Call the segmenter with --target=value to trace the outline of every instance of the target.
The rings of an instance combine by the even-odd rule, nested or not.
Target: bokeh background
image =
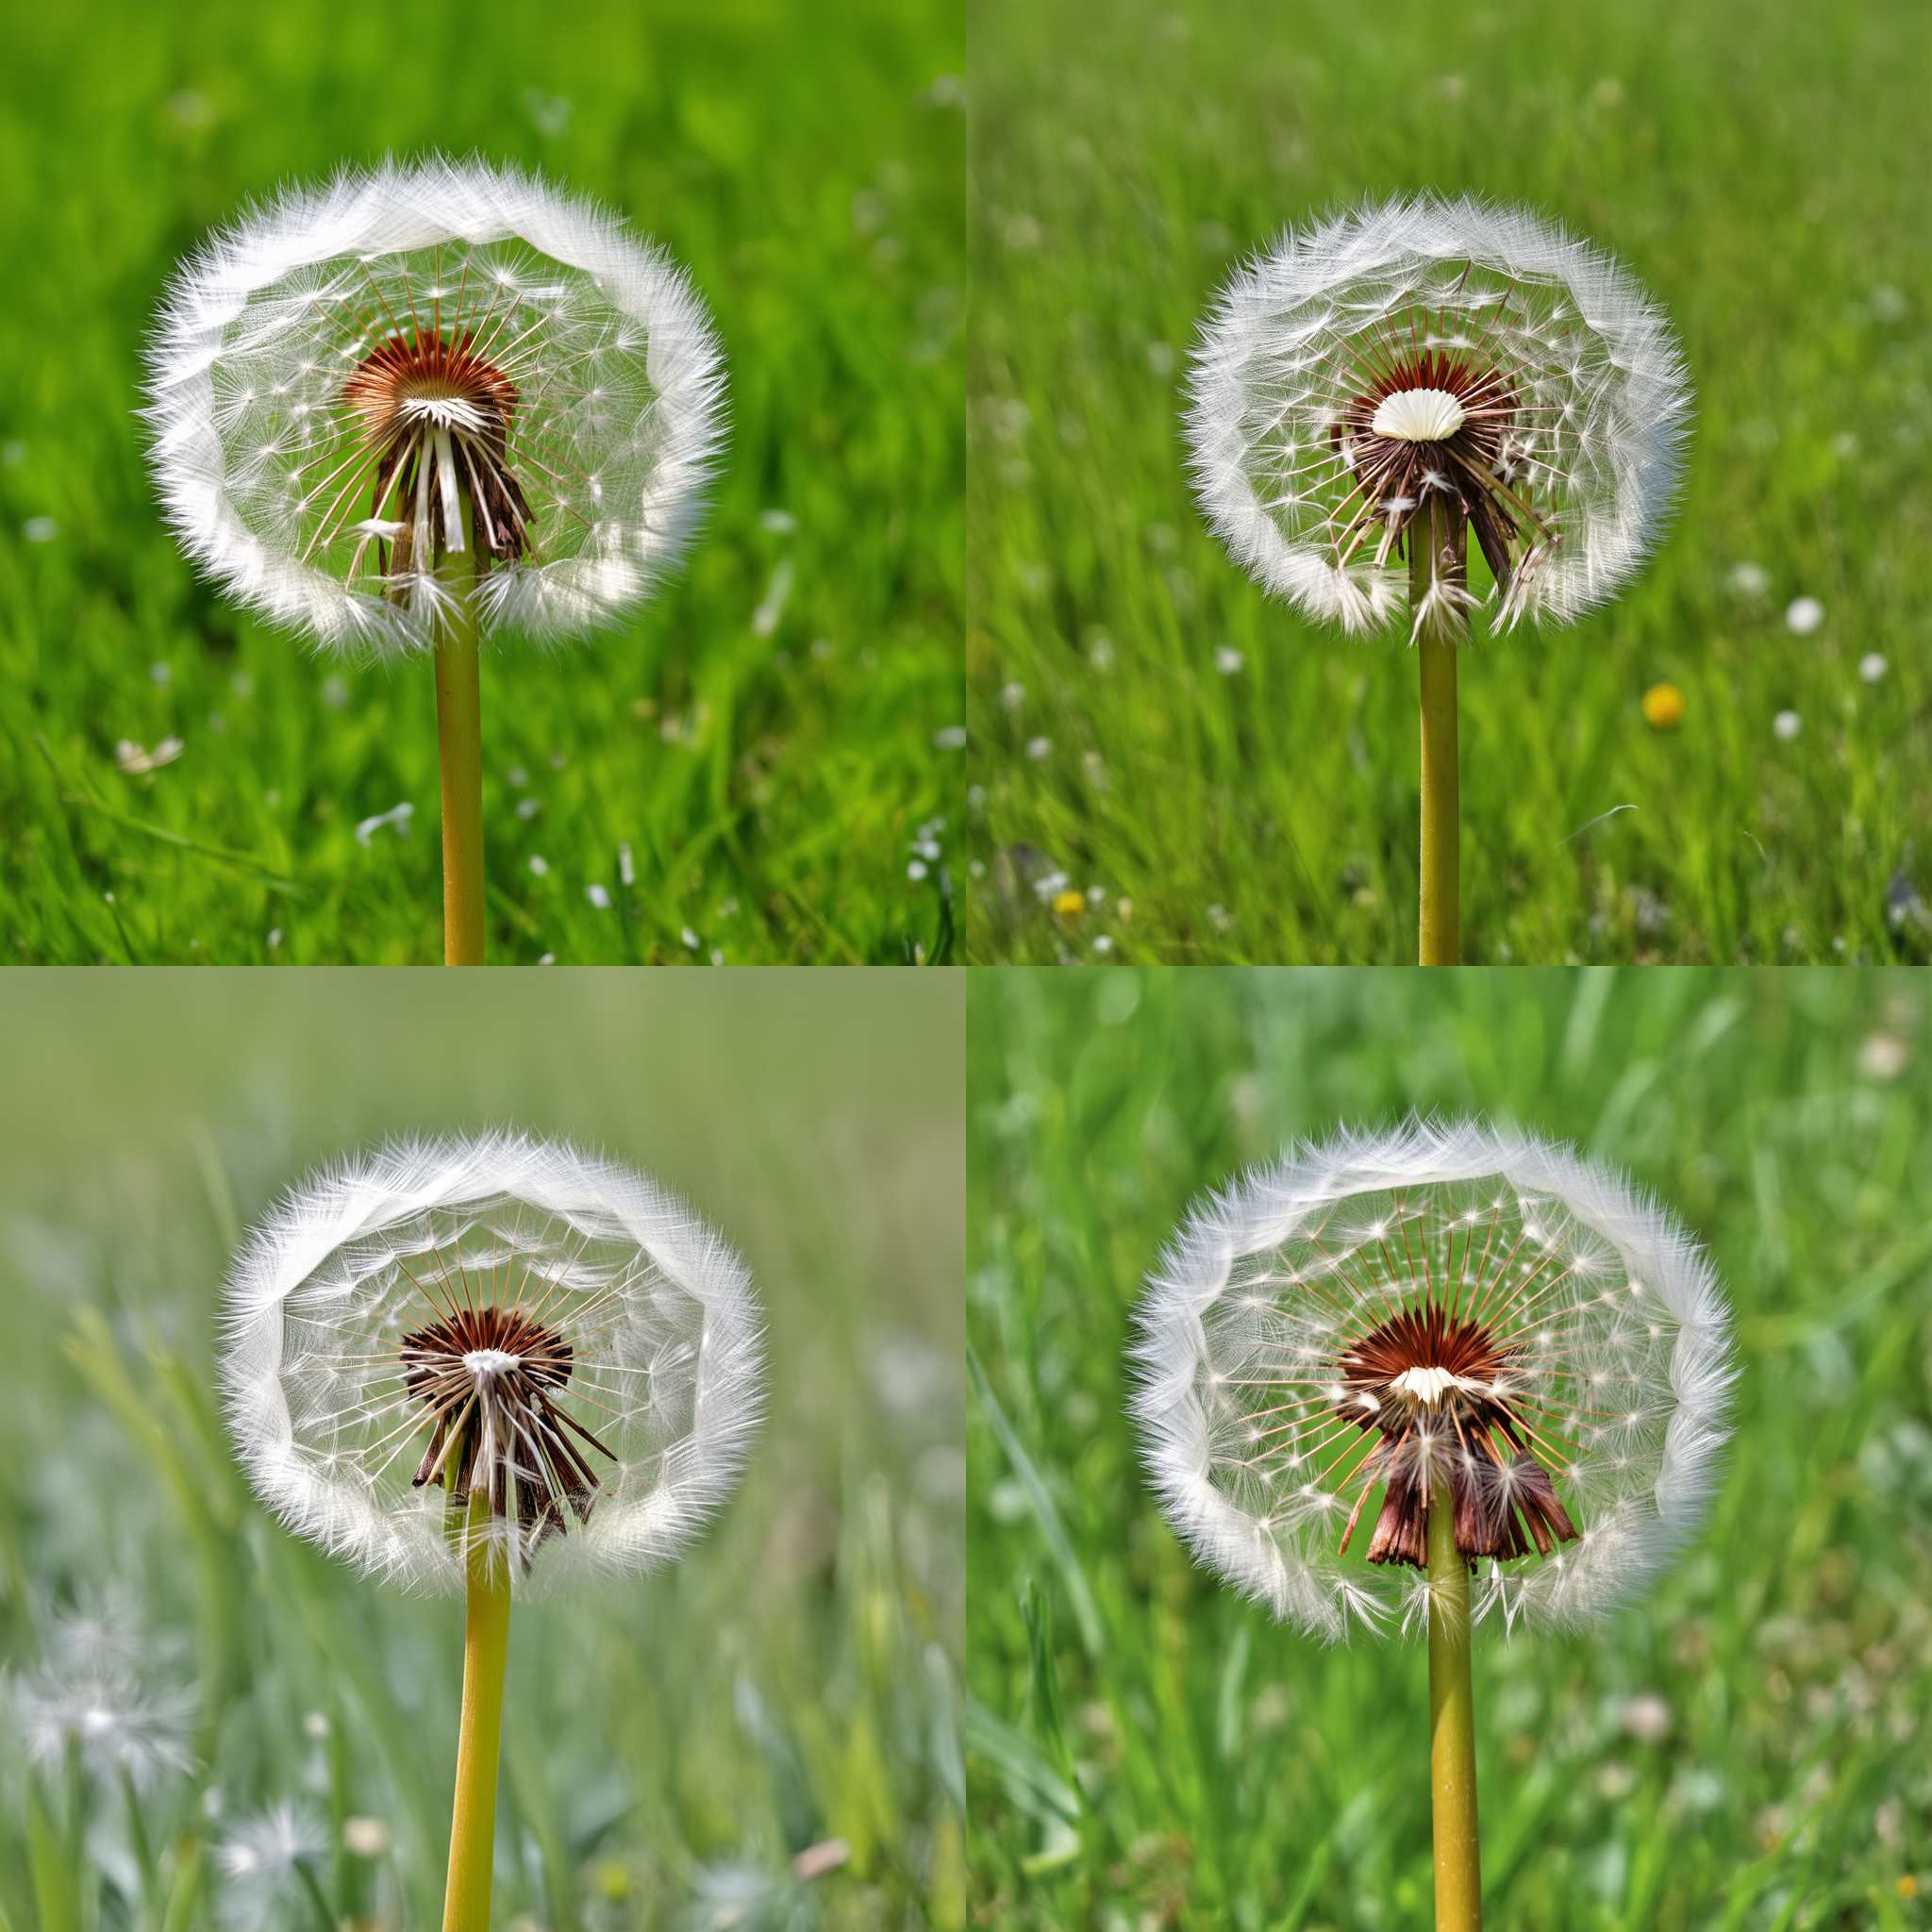
[[[1281,1628],[1192,1565],[1151,1500],[1124,1416],[1124,1342],[1141,1281],[1191,1197],[1297,1138],[1419,1110],[1476,1111],[1582,1145],[1660,1195],[1708,1247],[1731,1294],[1742,1368],[1729,1466],[1707,1529],[1652,1594],[1582,1638],[1477,1633],[1475,1688],[1487,1907],[1495,1924],[1583,1932],[1924,1925],[1932,1891],[1932,1055],[1924,976],[1911,974],[1321,971],[973,974],[969,1008],[969,1336],[977,1367],[968,1423],[970,1591],[967,1733],[974,1893],[990,1924],[1393,1931],[1432,1923],[1425,1650],[1415,1642],[1326,1648]]]
[[[524,164],[615,207],[688,267],[720,326],[729,364],[731,439],[707,528],[688,563],[629,628],[552,653],[503,643],[484,662],[485,812],[491,953],[500,961],[904,961],[945,957],[954,928],[943,841],[957,816],[962,535],[963,20],[941,0],[793,9],[778,0],[594,0],[559,11],[341,5],[105,5],[25,8],[10,25],[0,128],[0,245],[15,266],[0,340],[0,957],[18,961],[389,963],[436,958],[440,926],[435,709],[427,663],[370,670],[325,659],[234,608],[191,573],[162,524],[142,456],[140,345],[173,262],[252,197],[352,161],[437,148]],[[408,830],[362,824],[409,806]]]
[[[522,1608],[512,1622],[494,1923],[523,1932],[794,1932],[963,1923],[962,1775],[955,1711],[963,1612],[962,980],[924,973],[203,975],[183,970],[118,977],[110,1003],[96,974],[11,973],[0,986],[9,1102],[0,1116],[0,1926],[68,1932],[341,1924],[383,1932],[440,1924],[462,1647],[461,1601],[411,1599],[367,1583],[269,1522],[230,1457],[210,1387],[217,1285],[241,1229],[312,1164],[391,1132],[514,1124],[573,1137],[657,1174],[727,1235],[749,1262],[770,1321],[772,1407],[741,1492],[677,1569]],[[107,1644],[133,1658],[135,1684],[108,1717],[173,1705],[196,1768],[141,1793],[25,1761],[18,1724],[23,1690],[90,1733],[86,1663]],[[281,1806],[315,1836],[324,1916],[296,1871],[244,1884],[229,1867]]]
[[[971,957],[1028,961],[1097,957],[1177,963],[1402,963],[1416,957],[1417,671],[1400,637],[1351,641],[1269,601],[1206,531],[1188,490],[1177,416],[1197,319],[1238,259],[1330,208],[1424,188],[1531,204],[1619,255],[1674,318],[1699,399],[1686,489],[1661,553],[1614,605],[1574,628],[1477,641],[1461,666],[1464,958],[1474,962],[1924,960],[1932,949],[1932,680],[1924,613],[1932,601],[1932,243],[1919,192],[1932,14],[1917,0],[1760,9],[1744,0],[1645,0],[1553,12],[1517,0],[1450,9],[1420,0],[1368,7],[1120,0],[1104,33],[1070,0],[974,0],[973,41],[969,708],[976,781]],[[1657,685],[1678,692],[1680,723],[1653,726],[1642,700]]]

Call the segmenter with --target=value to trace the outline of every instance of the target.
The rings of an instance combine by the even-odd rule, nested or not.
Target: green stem
[[[466,1618],[463,1688],[443,1932],[489,1932],[492,1874],[496,1791],[510,1604],[509,1563],[502,1549],[488,1539],[488,1499],[479,1492],[471,1498],[466,1535]]]
[[[1481,1932],[1481,1894],[1471,1653],[1470,1590],[1467,1561],[1454,1541],[1454,1505],[1446,1491],[1437,1491],[1428,1511],[1428,1553],[1430,1749],[1437,1932]]]
[[[140,1921],[144,1927],[157,1924],[157,1866],[151,1840],[146,1828],[141,1797],[131,1773],[124,1767],[119,1776],[126,1815],[130,1845],[135,1855],[140,1883]]]
[[[467,554],[444,560],[442,570],[457,596],[454,613],[441,625],[434,656],[441,786],[445,965],[482,965],[485,955],[485,911],[482,822],[480,696],[476,606],[474,594],[474,559]]]
[[[1455,965],[1459,959],[1459,867],[1457,649],[1454,628],[1441,613],[1419,627],[1421,733],[1421,813],[1419,958],[1424,965]],[[1460,585],[1464,573],[1462,522],[1450,499],[1441,492],[1430,492],[1411,522],[1408,531],[1411,610],[1420,611],[1438,578]]]

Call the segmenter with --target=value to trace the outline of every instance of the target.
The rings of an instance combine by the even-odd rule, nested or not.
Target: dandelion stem
[[[1453,1503],[1447,1489],[1437,1491],[1428,1512],[1428,1616],[1431,1773],[1437,1932],[1481,1932],[1481,1897],[1471,1656],[1470,1593],[1467,1562],[1455,1541]]]
[[[1453,502],[1443,491],[1430,491],[1408,526],[1411,610],[1421,619],[1416,639],[1420,666],[1421,747],[1421,804],[1419,958],[1424,965],[1454,965],[1459,958],[1459,871],[1457,650],[1450,608],[1437,589],[1442,583],[1460,591],[1464,572],[1462,525]]]
[[[445,558],[441,568],[455,595],[452,612],[439,621],[435,671],[441,786],[445,965],[483,964],[485,954],[485,912],[481,788],[480,695],[476,608],[472,593],[476,554],[472,550]]]
[[[467,1589],[463,1689],[443,1932],[489,1932],[500,1734],[510,1605],[508,1560],[503,1549],[488,1538],[489,1505],[480,1490],[471,1496],[465,1539]]]

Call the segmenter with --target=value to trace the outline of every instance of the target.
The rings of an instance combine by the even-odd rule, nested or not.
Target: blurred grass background
[[[723,333],[730,372],[731,442],[706,531],[689,562],[627,629],[554,653],[506,643],[484,665],[485,808],[492,957],[505,961],[907,961],[945,956],[954,927],[947,870],[930,854],[956,817],[961,570],[962,20],[939,0],[796,10],[771,0],[577,5],[559,14],[340,5],[144,7],[25,8],[11,25],[0,136],[0,242],[14,264],[0,354],[0,951],[12,961],[389,963],[436,958],[440,927],[436,745],[429,665],[347,667],[241,613],[191,573],[160,521],[141,449],[139,347],[173,262],[256,194],[386,152],[482,151],[611,203],[690,268]],[[410,832],[354,828],[407,801]]]
[[[519,1610],[512,1627],[494,1923],[525,1932],[791,1932],[964,1924],[961,1766],[955,1714],[963,1610],[962,985],[922,973],[617,975],[203,974],[158,971],[117,980],[111,1003],[81,974],[8,974],[0,1006],[12,1068],[0,1129],[0,1926],[70,1932],[316,1924],[301,1890],[249,1908],[223,1864],[250,1820],[285,1802],[302,1808],[331,1847],[318,1867],[332,1922],[389,1932],[440,1924],[463,1634],[459,1600],[412,1600],[365,1582],[271,1524],[229,1457],[209,1388],[216,1289],[239,1231],[308,1166],[389,1132],[512,1124],[574,1137],[653,1172],[718,1225],[747,1258],[769,1317],[774,1399],[745,1485],[676,1570]],[[60,1645],[60,1623],[108,1606],[137,1627],[142,1690],[189,1692],[197,1771],[163,1781],[134,1811],[162,1873],[158,1897],[139,1912],[125,1794],[81,1782],[79,1843],[66,1780],[28,1770],[6,1706]],[[369,1833],[347,1820],[375,1821],[390,1848],[364,1857]]]
[[[969,1333],[982,1377],[968,1420],[970,1852],[982,1923],[1009,1927],[1408,1928],[1432,1922],[1425,1655],[1421,1645],[1365,1641],[1328,1650],[1278,1627],[1191,1564],[1151,1501],[1124,1414],[1123,1341],[1142,1275],[1191,1197],[1298,1137],[1418,1109],[1476,1110],[1578,1143],[1657,1191],[1709,1247],[1734,1301],[1742,1369],[1729,1467],[1707,1529],[1655,1593],[1581,1639],[1478,1634],[1474,1673],[1487,1898],[1492,1923],[1550,1932],[1728,1932],[1925,1925],[1932,1894],[1932,1049],[1921,974],[1591,971],[974,973],[969,995]]]
[[[1177,416],[1196,321],[1239,258],[1333,207],[1424,188],[1532,204],[1620,256],[1675,319],[1699,398],[1686,491],[1660,555],[1615,605],[1573,629],[1477,641],[1461,669],[1465,958],[1474,962],[1924,960],[1932,949],[1932,678],[1924,640],[1932,586],[1932,244],[1919,190],[1932,13],[1918,0],[1760,9],[1742,0],[1649,0],[1553,12],[1513,0],[1449,11],[1419,0],[1367,7],[1121,0],[1100,33],[1086,8],[976,0],[973,42],[969,705],[975,778],[970,956],[1033,962],[1093,956],[1182,963],[1407,962],[1416,956],[1417,667],[1399,638],[1355,641],[1304,623],[1252,584],[1203,526],[1187,486]],[[1654,730],[1640,703],[1660,682],[1681,691],[1682,724]],[[1802,597],[1823,604],[1823,624],[1800,636],[1785,614]]]

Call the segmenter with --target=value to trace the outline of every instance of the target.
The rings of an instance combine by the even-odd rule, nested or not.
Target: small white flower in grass
[[[1224,645],[1217,648],[1214,654],[1214,660],[1217,671],[1224,676],[1233,676],[1242,669],[1245,661],[1243,654],[1233,646]]]
[[[170,520],[192,558],[237,600],[327,647],[382,653],[430,649],[454,600],[471,599],[482,630],[560,639],[625,619],[683,551],[722,444],[724,375],[717,338],[683,271],[605,210],[511,169],[438,159],[344,171],[325,186],[297,188],[244,214],[178,269],[148,351],[154,469]],[[465,572],[439,571],[445,558],[464,558]]]
[[[1883,655],[1874,652],[1866,654],[1860,658],[1857,668],[1860,678],[1868,684],[1876,684],[1884,677],[1889,668],[1888,660]]]
[[[1619,1176],[1559,1145],[1479,1124],[1409,1123],[1388,1133],[1348,1133],[1295,1151],[1196,1204],[1151,1279],[1138,1313],[1133,1407],[1147,1464],[1169,1518],[1200,1559],[1283,1619],[1330,1640],[1402,1607],[1400,1575],[1424,1569],[1433,1493],[1447,1491],[1456,1547],[1478,1575],[1477,1615],[1575,1628],[1640,1592],[1693,1529],[1714,1484],[1734,1372],[1727,1313],[1711,1264],[1679,1224]]]
[[[760,1410],[761,1334],[750,1280],[733,1251],[683,1204],[641,1175],[559,1144],[504,1133],[472,1141],[396,1142],[305,1181],[257,1226],[225,1283],[222,1383],[229,1425],[254,1489],[288,1525],[368,1574],[415,1591],[460,1590],[470,1543],[514,1557],[505,1567],[519,1591],[591,1574],[644,1571],[677,1554],[734,1486]]]
[[[1744,559],[1732,566],[1728,578],[1731,589],[1742,597],[1761,597],[1769,591],[1771,581],[1769,574],[1759,563]]]
[[[1802,718],[1796,710],[1788,709],[1779,711],[1774,718],[1773,726],[1775,737],[1781,741],[1789,742],[1796,740],[1802,733]]]
[[[1361,632],[1391,624],[1405,608],[1396,563],[1434,506],[1447,505],[1459,557],[1466,524],[1501,590],[1501,621],[1570,622],[1607,600],[1653,546],[1679,475],[1691,400],[1681,357],[1663,314],[1615,260],[1525,209],[1424,196],[1367,207],[1287,234],[1227,282],[1193,352],[1187,430],[1195,486],[1208,519],[1242,566],[1309,616]],[[1460,629],[1466,600],[1441,584],[1444,627]]]
[[[392,1847],[392,1836],[390,1826],[380,1819],[362,1816],[350,1816],[343,1820],[342,1834],[344,1848],[357,1857],[375,1858],[387,1856]]]
[[[22,526],[22,534],[29,543],[42,544],[52,541],[58,534],[59,525],[55,519],[45,516],[38,516],[27,520]]]
[[[594,908],[600,910],[608,910],[612,902],[608,889],[601,884],[591,884],[585,889],[585,895],[590,905]]]
[[[1786,611],[1787,627],[1797,636],[1808,636],[1814,634],[1822,625],[1825,614],[1824,608],[1819,599],[1809,596],[1801,596],[1790,603]]]
[[[376,832],[387,827],[392,828],[401,836],[407,837],[410,830],[415,808],[412,802],[405,800],[393,807],[359,821],[355,829],[355,835],[358,843],[365,847],[370,845]]]

